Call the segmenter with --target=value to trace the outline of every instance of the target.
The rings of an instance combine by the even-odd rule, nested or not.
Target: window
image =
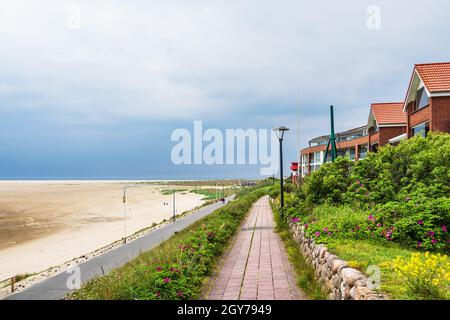
[[[423,87],[417,91],[415,107],[414,111],[420,110],[421,109],[429,105],[429,99],[424,87]]]
[[[346,155],[346,149],[338,149],[337,152],[337,156],[340,157],[345,157]]]
[[[354,160],[355,158],[355,150],[354,148],[350,148],[349,151],[349,156],[351,160]]]
[[[314,155],[314,163],[320,163],[320,152],[315,152]]]
[[[373,125],[369,128],[369,133],[372,134],[378,132],[378,127],[375,121],[373,121]]]
[[[378,144],[376,143],[377,144],[373,144],[371,147],[371,151],[375,153],[379,152],[378,151]]]
[[[358,149],[359,149],[359,159],[364,159],[367,155],[368,150],[368,146],[366,145],[360,145]]]
[[[428,134],[429,130],[429,122],[425,122],[412,128],[412,135],[414,136],[418,135],[422,135],[424,137]]]

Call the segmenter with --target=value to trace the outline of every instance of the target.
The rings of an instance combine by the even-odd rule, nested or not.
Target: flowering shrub
[[[412,293],[419,294],[424,297],[434,299],[444,298],[449,295],[450,275],[450,261],[446,255],[435,254],[425,253],[414,253],[409,260],[398,257],[392,262],[392,267],[406,285],[407,290],[410,290]]]
[[[395,241],[403,243],[410,246],[426,250],[447,250],[449,246],[449,238],[447,228],[450,222],[450,198],[445,198],[441,197],[436,199],[412,199],[405,203],[391,202],[378,206],[377,213],[377,218],[384,224],[390,224],[396,227]]]
[[[418,136],[402,142],[397,146],[382,147],[378,153],[370,153],[365,160],[356,162],[340,157],[334,162],[323,165],[306,178],[300,188],[285,197],[286,212],[291,218],[296,217],[303,223],[309,223],[308,235],[324,243],[333,237],[357,239],[383,239],[383,241],[393,241],[409,247],[427,250],[448,252],[450,241],[447,229],[450,225],[450,134],[430,134],[425,138]],[[325,205],[344,206],[351,213],[315,217],[314,208]],[[361,210],[360,215],[352,214],[352,210]],[[328,228],[329,232],[324,232],[323,228]]]

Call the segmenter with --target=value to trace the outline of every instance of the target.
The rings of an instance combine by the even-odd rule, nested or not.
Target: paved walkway
[[[181,218],[174,222],[153,231],[133,241],[79,264],[81,280],[83,284],[91,279],[108,273],[114,269],[123,265],[137,256],[142,252],[149,250],[158,245],[172,236],[176,233],[213,212],[225,204],[220,203],[214,203],[196,212]],[[72,291],[67,285],[67,280],[72,275],[64,271],[60,273],[39,282],[21,291],[6,297],[7,300],[55,300],[63,298]],[[232,200],[234,196],[229,196],[226,201]]]
[[[298,300],[306,299],[306,295],[297,288],[295,278],[292,267],[287,258],[282,240],[274,230],[274,222],[273,215],[267,195],[257,201],[246,219],[231,248],[224,256],[219,266],[218,274],[213,281],[211,290],[207,295],[207,299],[212,300]]]

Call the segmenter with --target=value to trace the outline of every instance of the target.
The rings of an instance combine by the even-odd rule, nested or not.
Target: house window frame
[[[422,137],[426,137],[427,135],[430,131],[430,120],[423,122],[412,127],[411,128],[411,133],[413,137],[417,135],[421,135],[419,134],[423,131]],[[415,129],[421,126],[424,126],[424,129],[419,131],[416,133],[415,134]],[[427,129],[428,127],[428,131]]]
[[[422,86],[422,87],[418,89],[416,93],[416,98],[413,107],[413,112],[415,112],[425,108],[430,105],[430,99],[424,86]],[[427,97],[427,103],[421,106],[420,104],[424,95]]]

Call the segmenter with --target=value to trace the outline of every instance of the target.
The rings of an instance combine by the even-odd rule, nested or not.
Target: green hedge
[[[254,202],[267,193],[267,188],[259,187],[249,192],[245,189],[237,194],[236,200],[232,201],[218,210],[175,235],[157,247],[139,256],[124,266],[103,277],[91,281],[70,296],[71,299],[155,299],[185,299],[196,298],[200,293],[204,279],[209,275],[214,265],[223,252],[231,238]]]

